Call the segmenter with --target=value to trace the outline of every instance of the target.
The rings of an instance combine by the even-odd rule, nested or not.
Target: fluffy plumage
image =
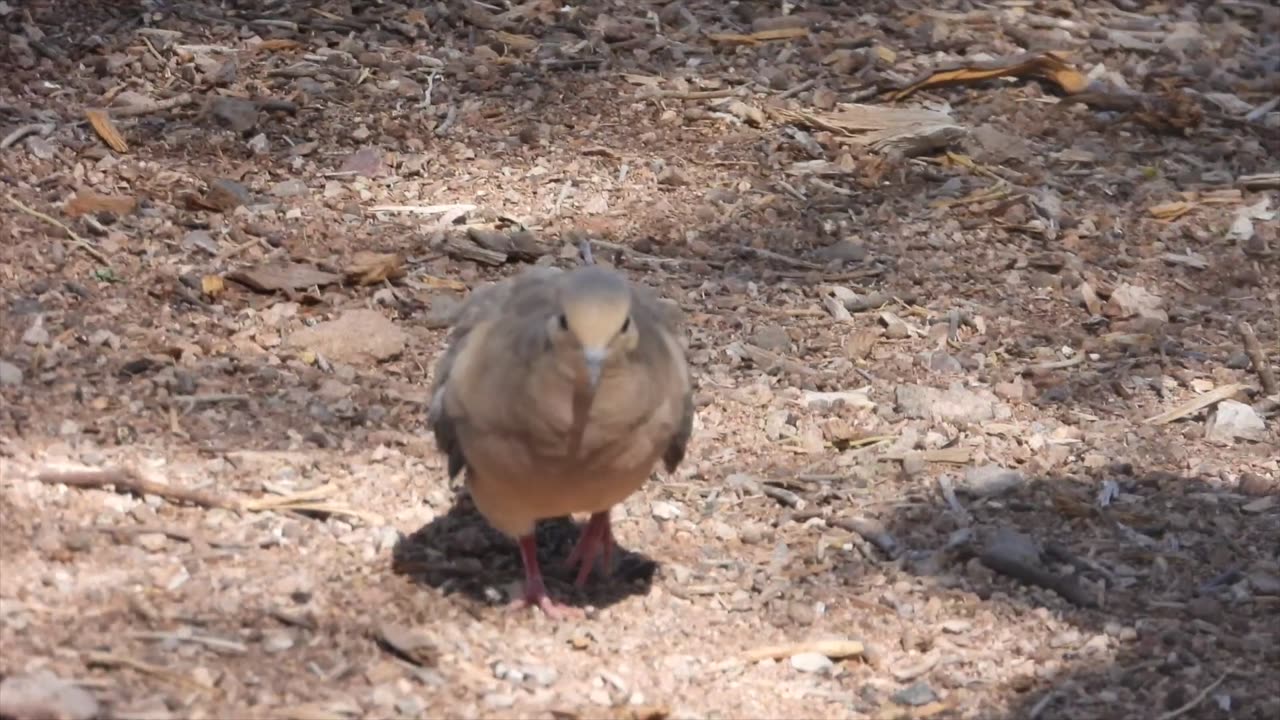
[[[675,334],[674,319],[648,290],[630,285],[620,274],[594,265],[563,272],[552,268],[532,268],[511,279],[476,290],[460,310],[446,350],[436,365],[429,421],[452,477],[467,469],[467,484],[476,506],[495,528],[519,540],[527,574],[524,603],[537,604],[553,614],[556,606],[546,597],[531,540],[537,520],[584,512],[593,515],[569,561],[582,561],[578,584],[584,583],[597,553],[603,551],[607,564],[612,547],[608,510],[640,487],[660,459],[670,473],[681,463],[690,436],[693,410],[687,361]]]

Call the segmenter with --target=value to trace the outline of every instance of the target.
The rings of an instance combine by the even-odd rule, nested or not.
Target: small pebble
[[[488,707],[495,709],[504,709],[512,707],[515,703],[515,698],[512,694],[494,692],[486,694],[483,698],[483,703]]]
[[[35,720],[41,718],[59,718],[63,720],[88,720],[99,716],[100,707],[93,695],[79,686],[53,675],[46,670],[30,675],[11,675],[0,682],[0,716],[17,720]]]
[[[269,653],[278,653],[292,648],[295,643],[292,633],[285,631],[267,633],[263,640],[263,649]]]
[[[823,654],[812,652],[807,652],[794,655],[790,658],[790,662],[793,668],[801,672],[808,673],[825,673],[830,671],[834,664],[830,658]]]
[[[0,386],[14,386],[19,385],[23,382],[24,376],[23,371],[17,366],[8,362],[0,361]]]
[[[558,678],[558,672],[554,667],[542,665],[531,665],[523,668],[526,679],[530,680],[537,685],[544,687],[548,687],[555,683]]]
[[[917,707],[936,701],[938,696],[926,682],[917,682],[891,695],[892,700],[899,705]]]
[[[651,510],[653,517],[659,520],[668,521],[674,520],[680,517],[682,513],[679,507],[672,503],[665,501],[656,501],[651,505]]]

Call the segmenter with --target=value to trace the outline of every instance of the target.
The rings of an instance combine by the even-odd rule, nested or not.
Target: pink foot
[[[568,557],[566,564],[571,568],[579,564],[579,570],[574,584],[580,588],[584,586],[598,555],[603,555],[604,567],[601,574],[606,577],[611,573],[613,554],[615,544],[611,529],[610,515],[608,510],[592,514],[588,522],[582,530],[578,541]]]
[[[536,542],[533,534],[519,538],[519,545],[525,572],[525,582],[523,596],[512,601],[508,606],[512,611],[533,607],[541,609],[548,617],[558,620],[585,616],[585,612],[580,609],[567,606],[554,602],[547,594],[536,556]]]

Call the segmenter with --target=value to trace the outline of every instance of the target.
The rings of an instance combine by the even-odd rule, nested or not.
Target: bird
[[[524,570],[523,595],[512,602],[513,607],[536,607],[555,619],[577,612],[549,598],[537,558],[534,531],[539,520],[590,513],[566,564],[579,567],[574,584],[582,589],[600,555],[607,576],[615,547],[609,510],[641,487],[660,461],[670,475],[685,457],[692,430],[694,410],[688,361],[678,337],[678,306],[605,266],[590,264],[567,270],[535,265],[508,279],[475,289],[460,308],[433,373],[427,421],[439,451],[446,456],[450,481],[465,471],[465,484],[475,506],[491,526],[517,541]]]

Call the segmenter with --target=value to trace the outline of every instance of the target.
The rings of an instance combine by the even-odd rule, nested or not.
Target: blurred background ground
[[[49,702],[75,717],[422,717],[1259,718],[1280,716],[1280,512],[1276,391],[1257,352],[1280,358],[1278,198],[1280,18],[1274,5],[1254,2],[529,2],[0,2],[0,318],[0,715]],[[553,569],[552,590],[595,609],[579,624],[501,609],[520,576],[516,550],[456,500],[424,428],[427,379],[452,311],[470,288],[534,262],[571,264],[580,238],[594,238],[596,255],[682,304],[700,409],[687,463],[614,510],[623,557],[613,578],[574,596],[567,573]],[[167,485],[140,496],[42,481],[41,473],[90,468]],[[562,521],[542,529],[543,561],[555,569],[574,532]],[[203,491],[196,504],[174,500],[172,487]]]

